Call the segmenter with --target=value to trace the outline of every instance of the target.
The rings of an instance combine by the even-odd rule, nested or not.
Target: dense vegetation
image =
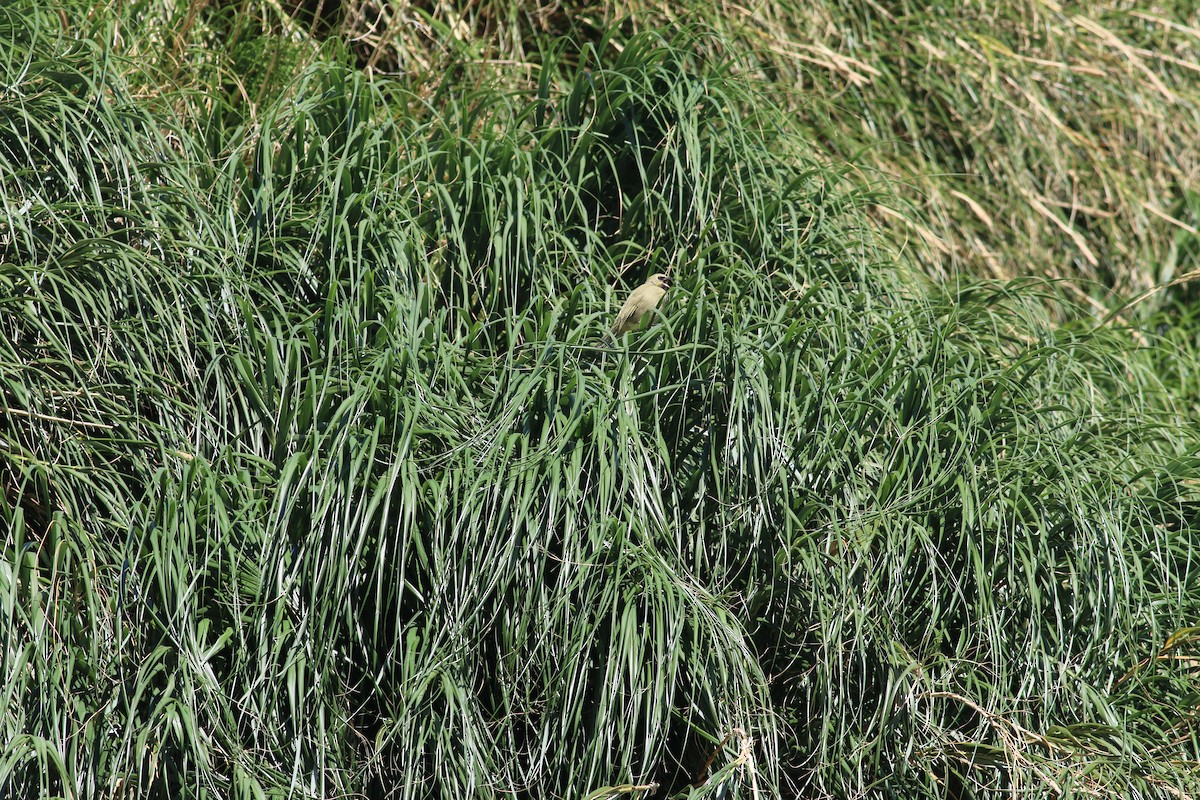
[[[55,10],[17,0],[0,9],[0,382],[0,795],[16,797],[642,797],[1193,797],[1200,793],[1200,562],[1200,327],[1191,280],[1200,255],[1200,18],[1186,4],[1143,11],[891,3],[759,6],[459,4],[74,3]],[[630,286],[669,270],[676,286],[648,329],[612,342],[605,329]]]

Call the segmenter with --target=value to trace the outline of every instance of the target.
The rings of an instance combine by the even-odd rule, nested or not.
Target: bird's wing
[[[616,332],[620,332],[638,310],[638,300],[631,294],[618,313],[611,329]]]

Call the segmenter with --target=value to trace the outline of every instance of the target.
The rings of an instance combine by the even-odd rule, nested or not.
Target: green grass
[[[598,33],[590,45],[538,49],[538,67],[518,81],[470,63],[434,87],[363,76],[335,44],[279,46],[280,72],[231,92],[226,68],[249,51],[198,48],[177,75],[61,31],[62,19],[25,4],[5,18],[0,126],[0,385],[0,510],[6,532],[0,568],[0,785],[16,796],[606,797],[644,795],[706,797],[1180,797],[1200,793],[1194,718],[1199,578],[1192,551],[1199,511],[1195,325],[1175,286],[1102,323],[1080,313],[1051,280],[931,282],[876,224],[881,203],[901,207],[909,187],[818,162],[810,125],[753,76],[723,34]],[[651,273],[671,270],[676,284],[654,325],[614,346],[603,333],[626,291]],[[169,31],[147,5],[95,22],[99,36],[120,23],[131,54]]]
[[[1195,255],[1200,219],[1200,69],[1200,29],[1192,3],[1163,3],[1134,9],[1120,3],[1023,2],[1007,4],[948,2],[797,3],[781,0],[743,4],[648,2],[565,3],[539,14],[533,3],[439,3],[426,23],[448,43],[469,30],[458,58],[467,65],[489,60],[535,66],[563,30],[592,41],[617,24],[622,31],[678,30],[681,25],[705,24],[721,34],[699,48],[710,59],[736,62],[741,72],[766,83],[824,154],[857,170],[856,183],[904,183],[905,189],[880,198],[870,216],[880,233],[922,271],[941,280],[961,273],[1000,279],[1028,276],[1060,278],[1078,299],[1118,297],[1166,282],[1200,267]],[[411,27],[394,26],[389,37],[376,35],[362,15],[349,14],[344,31],[362,60],[410,74],[411,53],[432,49]]]

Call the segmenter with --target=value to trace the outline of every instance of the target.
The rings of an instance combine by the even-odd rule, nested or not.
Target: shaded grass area
[[[1185,328],[1050,323],[1056,293],[1046,283],[929,285],[904,267],[871,222],[880,194],[809,160],[806,133],[733,69],[695,57],[700,40],[641,35],[546,67],[543,81],[519,92],[448,82],[437,99],[323,60],[253,113],[185,92],[140,99],[100,48],[59,38],[57,15],[38,16],[37,37],[7,29],[0,248],[0,461],[4,525],[0,785],[31,795],[578,796],[647,792],[697,797],[820,796],[1173,796],[1200,791],[1194,721],[1197,581],[1192,550],[1198,512],[1193,342]],[[652,328],[613,346],[602,333],[627,288],[669,269],[677,286]]]

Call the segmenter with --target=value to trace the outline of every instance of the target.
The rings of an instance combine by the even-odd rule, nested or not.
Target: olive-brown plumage
[[[638,328],[649,313],[654,310],[670,286],[670,280],[667,275],[659,273],[650,276],[644,284],[634,289],[618,313],[611,329],[615,336]]]

